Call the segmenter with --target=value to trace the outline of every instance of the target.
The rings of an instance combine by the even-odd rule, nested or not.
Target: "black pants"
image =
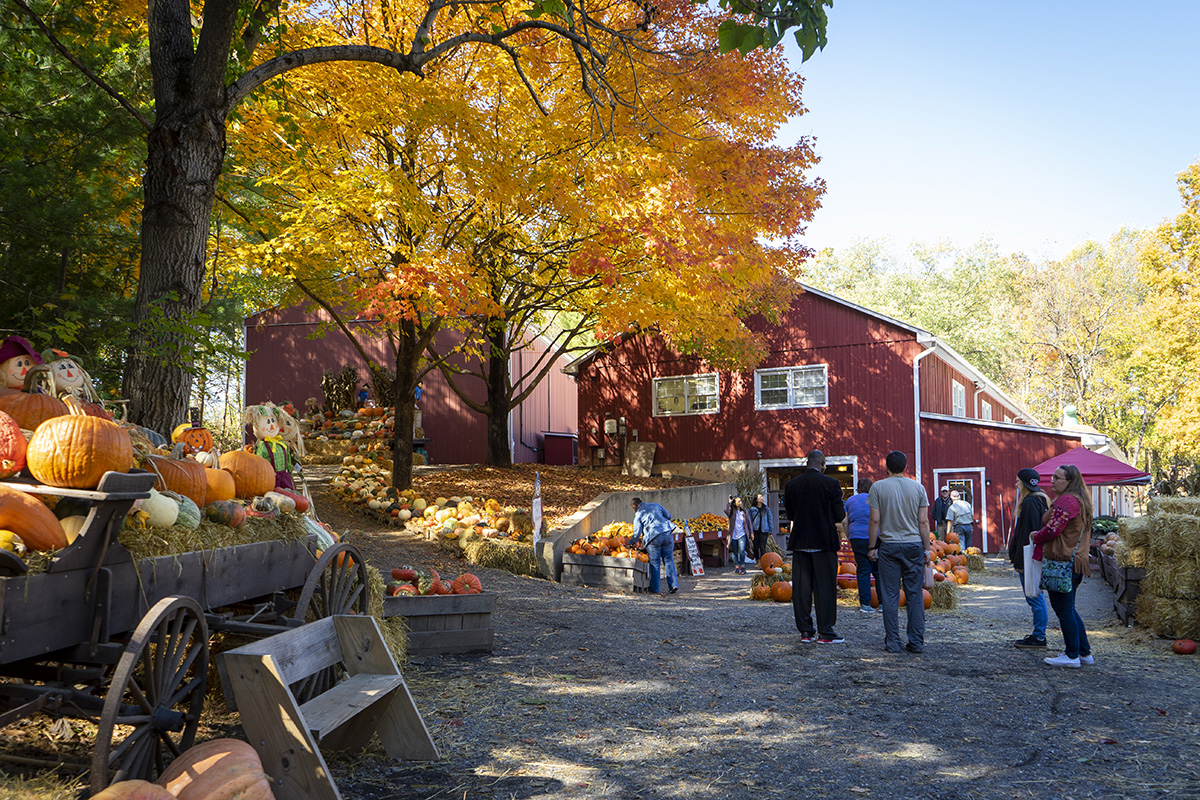
[[[770,533],[763,531],[755,531],[753,534],[753,556],[756,560],[760,560],[767,553],[767,538]]]
[[[820,637],[834,636],[837,612],[836,577],[838,560],[836,551],[823,551],[815,552],[793,551],[793,572],[794,588],[792,599],[796,627],[802,633],[814,633],[812,609],[815,604],[817,624],[816,632]]]

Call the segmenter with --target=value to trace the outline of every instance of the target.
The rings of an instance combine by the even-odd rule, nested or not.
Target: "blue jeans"
[[[746,550],[746,538],[736,538],[731,540],[730,545],[731,560],[736,568],[742,568]]]
[[[860,606],[871,607],[871,576],[874,575],[878,583],[878,567],[876,562],[871,561],[867,555],[869,540],[865,538],[850,538],[850,543],[854,555],[857,571],[856,575]]]
[[[1049,601],[1059,619],[1064,641],[1065,654],[1071,659],[1092,654],[1083,622],[1075,607],[1076,590],[1083,578],[1082,573],[1074,573],[1072,590],[1068,593],[1062,593],[1047,590]]]
[[[960,548],[965,552],[971,545],[973,533],[973,526],[967,525],[962,526],[955,526],[955,532],[958,533],[960,540]]]
[[[665,534],[657,537],[646,544],[649,559],[650,577],[650,593],[659,593],[661,586],[661,571],[660,562],[665,563],[665,567],[668,589],[674,589],[678,587],[678,578],[673,557],[674,541],[672,534]]]
[[[1045,593],[1040,592],[1035,598],[1025,597],[1026,601],[1031,609],[1033,616],[1033,628],[1032,635],[1036,638],[1045,640],[1048,617],[1048,610]],[[1016,573],[1024,592],[1024,574],[1019,569]]]
[[[908,644],[918,651],[924,650],[924,635],[925,627],[923,593],[925,555],[921,543],[897,543],[881,542],[877,551],[879,583],[878,592],[883,618],[885,635],[884,646],[890,652],[901,651],[898,616],[900,588],[904,589],[907,599],[906,608],[907,612],[906,635]]]

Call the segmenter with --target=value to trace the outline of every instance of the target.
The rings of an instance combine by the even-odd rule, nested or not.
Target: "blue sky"
[[[1057,258],[1089,239],[1105,240],[1122,226],[1149,227],[1181,211],[1175,175],[1200,157],[1200,3],[1195,0],[1144,3],[962,0],[837,0],[830,11],[829,44],[798,69],[806,80],[803,99],[810,112],[792,121],[779,136],[781,143],[812,135],[822,162],[814,171],[828,183],[828,192],[804,239],[813,248],[844,247],[858,237],[889,237],[897,247],[944,238],[965,246],[987,235],[1005,252],[1022,251],[1034,258]]]

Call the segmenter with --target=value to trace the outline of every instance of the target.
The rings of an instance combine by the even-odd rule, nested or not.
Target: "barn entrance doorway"
[[[934,469],[935,488],[939,491],[942,486],[947,486],[953,491],[958,491],[962,498],[972,505],[975,519],[979,521],[972,536],[972,546],[979,547],[984,553],[989,552],[987,532],[988,528],[985,468],[962,468],[960,469]]]
[[[764,459],[759,463],[766,476],[765,501],[771,509],[777,522],[776,541],[782,549],[787,550],[787,533],[790,522],[783,507],[783,490],[788,481],[806,472],[807,466],[806,459],[802,457],[794,459]],[[843,499],[848,498],[854,494],[857,480],[857,456],[827,456],[824,473],[838,480],[843,492]]]

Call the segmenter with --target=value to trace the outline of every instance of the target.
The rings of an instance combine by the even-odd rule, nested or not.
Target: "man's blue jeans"
[[[662,569],[660,562],[665,563],[666,577],[668,589],[674,589],[678,587],[678,578],[673,556],[674,544],[673,536],[668,533],[659,536],[647,543],[646,547],[649,559],[650,577],[650,592],[659,593],[661,586]]]
[[[1039,592],[1037,596],[1033,598],[1026,597],[1026,601],[1032,611],[1033,617],[1033,630],[1032,635],[1036,638],[1045,640],[1046,636],[1046,629],[1048,621],[1048,609],[1045,592]],[[1022,571],[1016,572],[1024,592],[1024,575]]]

